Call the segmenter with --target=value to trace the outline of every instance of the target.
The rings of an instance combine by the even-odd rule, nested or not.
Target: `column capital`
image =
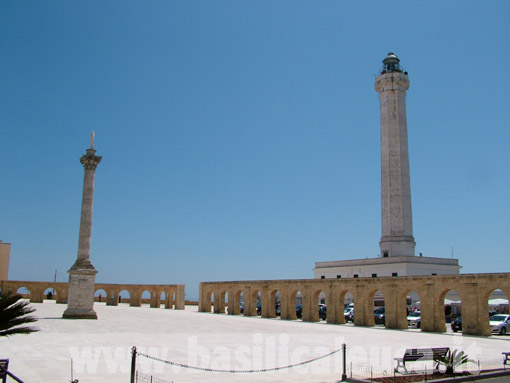
[[[84,166],[85,170],[95,170],[102,159],[102,156],[97,156],[95,155],[96,151],[93,149],[87,149],[87,150],[86,154],[81,157],[80,160],[81,164]]]

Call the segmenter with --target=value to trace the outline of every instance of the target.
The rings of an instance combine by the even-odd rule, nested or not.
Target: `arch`
[[[244,293],[242,289],[239,289],[235,291],[233,298],[233,302],[232,315],[238,315],[243,314],[244,316]],[[229,309],[230,311],[230,306]]]
[[[144,288],[141,294],[141,299],[140,306],[151,306],[151,299],[153,296],[149,290],[145,288]]]
[[[255,309],[257,317],[262,315],[262,309],[263,299],[262,292],[259,290],[257,290],[255,300],[256,302]]]
[[[170,287],[167,292],[166,295],[165,304],[165,308],[169,309],[173,309],[176,308],[176,288],[174,287]],[[202,307],[201,311],[208,311],[203,309]]]
[[[168,295],[164,290],[161,290],[158,295],[159,297],[159,306],[158,306],[160,309],[162,305],[165,309],[166,307],[166,299]],[[161,303],[162,302],[164,303]]]
[[[261,315],[262,299],[262,295],[259,289],[255,288],[251,293],[249,297],[249,303],[247,306],[245,301],[245,306],[244,315],[247,316],[257,316]]]
[[[365,303],[366,308],[365,311],[365,321],[364,325],[369,326],[385,326],[385,316],[384,295],[380,288],[373,288],[367,295]],[[377,315],[377,321],[375,320]]]
[[[421,331],[422,325],[422,315],[426,316],[427,320],[432,321],[432,316],[431,307],[424,305],[425,314],[420,310],[421,306],[421,301],[420,294],[414,289],[407,288],[401,293],[398,305],[398,312],[399,320],[406,320],[402,323],[401,328],[406,329],[410,329],[414,331]]]
[[[49,300],[56,300],[57,296],[57,290],[54,289],[56,288],[51,287],[47,287],[43,292],[43,296],[47,298],[44,299]]]
[[[272,300],[270,301],[274,303],[275,316],[279,318],[281,318],[281,307],[282,295],[279,290],[276,290],[274,294],[274,298],[270,299]]]
[[[226,314],[226,302],[228,302],[228,292],[225,290],[220,290],[218,298],[219,298],[217,303],[215,300],[214,311],[216,313]]]
[[[302,320],[303,303],[301,290],[296,289],[290,292],[289,304],[288,319],[292,319],[297,320],[297,319]]]
[[[210,297],[210,306],[208,310],[208,312],[214,312],[214,308],[215,298],[216,295],[212,290],[209,295]]]
[[[509,297],[504,290],[496,288],[497,289],[493,289],[487,297],[487,303],[489,315],[489,320],[487,321],[488,331],[493,334],[505,335],[510,333],[510,327],[501,323],[507,319],[509,314]]]
[[[344,297],[344,306],[355,303],[354,302],[354,295],[352,291],[350,290],[346,290]]]
[[[122,304],[130,304],[131,300],[131,294],[128,289],[124,289],[119,292],[118,301],[119,305]]]
[[[152,290],[147,290],[150,292],[149,303],[151,308],[159,308],[160,306],[159,302],[160,296],[160,295],[156,289],[154,288],[150,289]]]
[[[16,293],[20,295],[24,298],[26,299],[30,298],[31,291],[30,290],[27,286],[20,286],[16,291]]]
[[[173,299],[173,293],[172,295],[173,288],[169,288],[169,289],[165,291],[165,296],[164,305],[165,309],[173,309],[173,307],[174,309],[172,297]]]
[[[338,296],[338,307],[342,308],[341,312],[337,319],[337,323],[342,324],[347,324],[354,325],[354,297],[353,293],[349,290],[341,290]]]
[[[107,294],[105,290],[101,288],[99,289],[97,289],[94,294],[94,301],[99,303],[106,302],[107,300]]]
[[[448,286],[448,287],[443,288],[440,292],[437,305],[438,309],[436,322],[437,322],[437,328],[442,332],[447,332],[447,326],[451,329],[451,323],[455,321],[457,318],[462,317],[462,305],[461,307],[462,297],[460,292],[456,290],[452,287]]]
[[[323,290],[318,289],[313,292],[312,297],[310,317],[309,321],[316,322],[326,319],[326,295]]]
[[[290,310],[290,306],[289,295],[290,291],[284,286],[279,286],[279,313],[276,313],[279,315],[280,319],[290,319],[289,316],[289,311],[293,311],[295,312],[295,308],[291,310]]]
[[[510,314],[509,305],[509,297],[503,289],[495,288],[488,294],[487,298],[489,310],[489,314]]]
[[[171,291],[170,298],[171,304],[173,308],[176,308],[177,306],[177,291],[176,289],[172,289]]]

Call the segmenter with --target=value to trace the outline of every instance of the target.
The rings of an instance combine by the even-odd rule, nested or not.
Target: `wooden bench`
[[[437,359],[439,357],[443,357],[449,352],[449,347],[443,347],[439,348],[422,348],[406,349],[406,350],[402,358],[393,358],[397,361],[397,365],[395,368],[395,372],[399,372],[399,368],[403,368],[405,373],[409,373],[406,367],[406,362],[425,361],[431,360],[436,362],[435,369],[438,370],[439,366]]]
[[[502,352],[502,353],[504,357],[503,364],[504,366],[509,365],[510,365],[510,352]]]

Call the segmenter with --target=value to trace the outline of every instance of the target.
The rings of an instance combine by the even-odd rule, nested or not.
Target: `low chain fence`
[[[422,376],[424,382],[434,379],[438,379],[442,374],[438,376],[438,372],[434,367],[434,363],[430,362],[418,362],[409,367],[407,372],[402,371],[398,372],[393,367],[389,369],[377,366],[372,366],[360,363],[346,363],[345,343],[342,348],[301,362],[275,367],[252,369],[223,369],[194,366],[163,359],[146,354],[137,352],[136,347],[132,347],[131,383],[174,383],[172,379],[166,377],[162,378],[147,374],[137,370],[136,365],[137,358],[143,358],[167,365],[198,371],[214,373],[239,374],[246,374],[269,373],[306,365],[332,356],[343,350],[343,368],[342,381],[346,378],[385,382],[399,381],[398,378],[410,375],[418,375]],[[503,359],[488,359],[471,361],[456,368],[454,372],[474,375],[478,375],[488,372],[495,371],[510,370],[509,366],[505,366]],[[444,372],[443,366],[440,372]]]
[[[188,365],[183,363],[176,362],[159,358],[146,354],[137,352],[136,347],[132,347],[131,381],[131,383],[170,383],[170,381],[165,380],[141,373],[136,368],[136,358],[141,357],[165,364],[187,369],[216,373],[241,374],[263,373],[274,372],[293,368],[306,365],[331,356],[343,350],[345,359],[345,344],[342,349],[338,349],[317,357],[304,361],[283,366],[255,369],[243,369],[239,370],[229,369],[219,369],[195,366]]]

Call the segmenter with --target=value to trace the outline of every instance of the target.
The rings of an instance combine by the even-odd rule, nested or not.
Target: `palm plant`
[[[473,360],[469,359],[467,355],[464,351],[454,350],[453,352],[449,349],[445,355],[440,355],[436,354],[434,358],[436,362],[446,367],[446,374],[453,374],[456,368],[460,366],[469,362],[473,362]]]
[[[29,302],[22,300],[22,295],[8,293],[0,297],[0,336],[9,336],[17,334],[27,334],[38,331],[37,328],[23,325],[37,321],[35,317],[27,315],[35,311],[35,308],[29,307]]]

